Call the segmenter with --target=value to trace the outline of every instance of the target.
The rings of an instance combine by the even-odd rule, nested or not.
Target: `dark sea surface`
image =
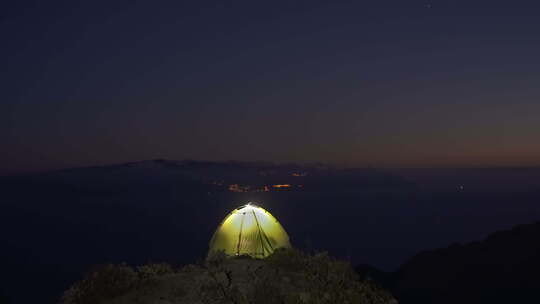
[[[443,170],[425,169],[421,170],[394,170],[393,174],[401,176],[411,182],[407,185],[386,187],[382,186],[337,191],[323,188],[300,192],[250,193],[210,192],[185,185],[160,186],[155,184],[100,191],[46,184],[2,180],[0,227],[2,270],[0,293],[10,303],[55,303],[65,289],[96,264],[125,262],[134,266],[156,260],[177,264],[191,263],[206,256],[208,243],[215,228],[231,210],[248,202],[257,203],[272,213],[286,229],[295,247],[316,251],[328,251],[331,255],[350,260],[354,264],[369,264],[386,271],[394,271],[410,257],[422,250],[448,246],[453,243],[480,240],[493,231],[510,228],[514,225],[540,220],[540,169],[479,169]]]

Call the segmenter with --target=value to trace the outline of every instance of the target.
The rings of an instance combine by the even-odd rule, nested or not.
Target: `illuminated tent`
[[[218,251],[223,251],[228,255],[232,256],[239,255],[248,255],[255,258],[263,258],[268,256],[278,248],[290,248],[289,238],[286,232],[279,222],[269,212],[258,206],[247,204],[231,212],[224,220],[217,229],[210,242],[210,253]]]

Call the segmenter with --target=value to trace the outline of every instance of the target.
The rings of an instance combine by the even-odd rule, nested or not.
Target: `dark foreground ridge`
[[[420,253],[411,259],[403,265],[397,275],[397,283],[394,290],[409,302],[422,303],[520,303],[532,302],[537,303],[539,297],[540,249],[540,223],[524,225],[519,225],[510,230],[497,232],[492,234],[482,241],[462,245],[458,244],[442,249]]]
[[[357,267],[357,271],[365,278],[369,277],[378,282],[392,292],[401,304],[421,304],[436,303],[440,304],[461,303],[487,303],[491,304],[500,303],[539,303],[540,296],[538,275],[540,271],[540,222],[531,224],[519,225],[510,230],[495,232],[482,241],[465,244],[455,244],[445,248],[421,252],[404,263],[396,273],[385,273],[368,266]]]
[[[194,265],[189,265],[176,269],[167,264],[152,264],[134,268],[124,265],[106,265],[90,273],[82,280],[66,291],[61,301],[62,304],[91,304],[172,303],[210,304],[217,303],[249,304],[292,303],[298,304],[307,303],[321,304],[326,303],[388,304],[397,302],[390,294],[369,280],[361,280],[348,263],[334,259],[325,254],[309,255],[293,249],[282,249],[262,261],[245,256],[227,258],[222,254],[216,254],[204,262]]]

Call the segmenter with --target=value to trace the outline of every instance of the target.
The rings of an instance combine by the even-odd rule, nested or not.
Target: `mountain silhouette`
[[[510,230],[495,232],[482,241],[465,244],[454,244],[446,248],[421,252],[408,260],[395,273],[384,273],[368,266],[356,267],[357,271],[365,277],[372,278],[391,290],[401,304],[438,303],[438,304],[455,303],[532,303],[534,298],[540,301],[538,273],[540,273],[540,222],[517,226]]]

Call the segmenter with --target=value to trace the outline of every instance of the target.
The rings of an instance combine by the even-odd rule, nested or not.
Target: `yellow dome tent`
[[[251,204],[248,204],[232,211],[224,220],[217,229],[212,238],[209,245],[210,248],[209,253],[219,251],[223,251],[228,255],[232,256],[241,255],[248,255],[255,258],[263,258],[273,253],[276,248],[290,248],[289,238],[286,232],[279,222],[269,212],[262,208]]]

